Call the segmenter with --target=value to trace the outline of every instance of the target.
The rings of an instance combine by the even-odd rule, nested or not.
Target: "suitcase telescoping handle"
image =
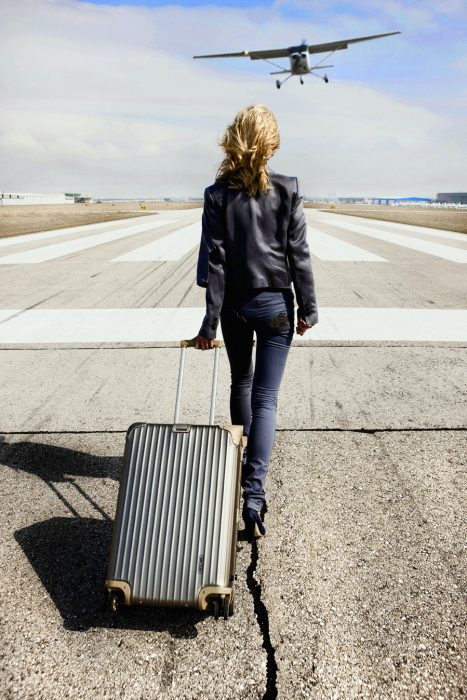
[[[179,412],[184,369],[185,359],[185,355],[187,347],[195,347],[195,339],[180,340],[181,351],[176,398],[174,417],[174,423],[178,423]],[[211,399],[209,422],[212,425],[214,421],[214,415],[216,394],[219,357],[219,351],[222,344],[222,340],[213,340],[214,352],[214,363],[212,380]]]

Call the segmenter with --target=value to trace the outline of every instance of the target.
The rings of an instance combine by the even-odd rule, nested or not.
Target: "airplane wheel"
[[[281,84],[279,80],[278,80],[276,80],[276,86],[279,90],[281,86]]]

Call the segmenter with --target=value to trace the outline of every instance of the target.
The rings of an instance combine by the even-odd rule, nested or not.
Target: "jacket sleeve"
[[[206,288],[206,313],[198,334],[209,339],[215,339],[220,317],[220,313],[224,299],[226,262],[222,215],[207,188],[204,193],[204,207],[202,217],[202,230],[197,269],[197,284]]]
[[[309,324],[318,324],[318,312],[315,294],[315,288],[309,248],[307,240],[307,227],[303,207],[303,199],[299,188],[298,179],[295,177],[297,185],[296,190],[292,196],[291,214],[287,234],[287,256],[298,305],[298,316],[303,319]]]

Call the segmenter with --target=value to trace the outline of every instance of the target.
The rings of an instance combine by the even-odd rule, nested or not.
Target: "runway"
[[[372,226],[355,224],[347,221],[341,222],[328,218],[318,219],[319,223],[325,223],[343,230],[353,232],[405,247],[409,249],[422,252],[457,263],[467,263],[467,250],[453,248],[447,245],[430,240],[423,240],[423,238],[409,235],[407,226],[401,228],[402,225],[398,224],[398,229],[394,228],[390,231],[383,230],[381,231]],[[446,235],[442,236],[438,233],[433,232],[431,235],[446,238]],[[421,236],[427,236],[426,232]],[[414,231],[415,235],[420,232]],[[464,234],[457,234],[458,237]],[[453,240],[462,240],[457,238]]]
[[[2,680],[7,692],[26,698],[59,697],[101,697],[188,698],[316,698],[453,698],[465,679],[465,500],[467,311],[465,281],[467,238],[459,234],[305,209],[319,311],[319,323],[304,336],[294,336],[278,399],[276,433],[266,484],[269,509],[265,521],[267,536],[254,547],[238,541],[235,615],[227,622],[188,610],[126,608],[113,617],[102,609],[102,596],[126,432],[134,422],[172,423],[180,352],[179,339],[196,335],[204,314],[204,290],[195,284],[202,210],[166,211],[145,217],[0,239],[0,444],[2,544],[0,551],[0,610],[6,666]],[[213,352],[188,351],[179,420],[188,423],[207,423]],[[230,423],[230,372],[225,346],[220,354],[215,423]]]
[[[162,343],[196,335],[204,314],[204,290],[196,286],[196,264],[201,228],[201,209],[160,212],[144,219],[110,222],[5,238],[0,241],[0,268],[2,272],[0,287],[0,345],[23,345],[105,343]],[[463,285],[464,265],[467,261],[467,241],[463,234],[326,213],[305,209],[320,316],[319,324],[302,338],[295,336],[294,343],[352,342],[373,343],[467,342],[467,315]]]

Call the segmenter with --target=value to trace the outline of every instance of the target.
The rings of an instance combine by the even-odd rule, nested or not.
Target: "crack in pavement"
[[[276,433],[287,432],[338,432],[361,433],[366,434],[408,432],[419,432],[423,431],[430,432],[465,432],[467,428],[463,426],[449,427],[420,427],[408,426],[410,427],[388,428],[289,428],[277,428]],[[126,434],[128,429],[107,429],[85,430],[43,430],[33,429],[29,431],[11,430],[8,431],[0,429],[0,435],[57,435],[74,434],[78,435],[95,434]]]
[[[270,635],[269,624],[269,617],[267,609],[261,597],[261,584],[255,576],[256,569],[259,558],[257,541],[252,541],[251,560],[247,570],[247,584],[253,599],[255,615],[258,623],[263,640],[262,647],[265,649],[267,657],[266,664],[266,690],[262,700],[271,700],[277,698],[278,693],[277,686],[277,663],[275,657],[275,648],[272,644]]]

